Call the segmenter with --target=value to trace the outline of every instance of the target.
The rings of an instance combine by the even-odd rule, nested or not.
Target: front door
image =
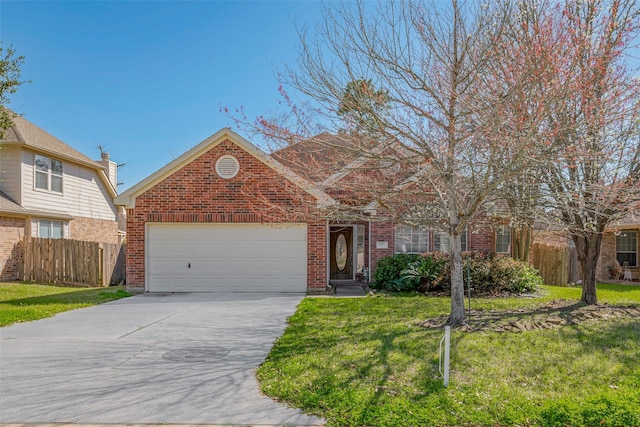
[[[353,280],[353,227],[330,227],[330,280]]]

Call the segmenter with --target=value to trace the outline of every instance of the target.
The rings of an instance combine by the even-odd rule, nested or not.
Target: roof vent
[[[226,179],[230,179],[234,177],[238,174],[239,170],[239,164],[238,160],[234,157],[230,155],[224,155],[217,160],[215,167],[216,172],[221,178]]]

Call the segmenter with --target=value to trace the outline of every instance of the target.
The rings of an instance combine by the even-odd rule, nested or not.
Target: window
[[[621,266],[624,266],[626,261],[629,267],[638,267],[637,252],[638,252],[637,239],[637,231],[621,231],[620,233],[616,238],[616,257]]]
[[[60,239],[64,237],[64,226],[63,222],[59,221],[47,220],[39,220],[38,237],[43,238],[47,238]]]
[[[495,249],[496,253],[510,253],[511,239],[511,227],[508,225],[501,225],[496,228],[495,245]]]
[[[450,238],[448,233],[443,232],[439,232],[435,234],[434,245],[434,251],[441,252],[450,252],[451,250]],[[467,251],[467,231],[465,230],[461,235],[461,248],[462,252]]]
[[[420,253],[427,252],[428,248],[428,231],[423,227],[413,226],[398,224],[395,228],[395,253]]]
[[[61,161],[36,154],[34,157],[35,171],[35,188],[56,192],[62,192],[63,172],[63,166]]]

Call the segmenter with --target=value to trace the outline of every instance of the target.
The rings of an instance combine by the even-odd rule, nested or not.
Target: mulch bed
[[[588,306],[574,301],[560,300],[555,300],[533,308],[502,311],[494,310],[472,310],[467,324],[452,329],[471,332],[478,331],[513,332],[517,333],[535,330],[552,329],[567,325],[574,325],[593,320],[600,319],[640,318],[640,306],[617,306],[606,304],[601,304]],[[446,315],[417,322],[416,326],[432,329],[443,327],[448,317]]]

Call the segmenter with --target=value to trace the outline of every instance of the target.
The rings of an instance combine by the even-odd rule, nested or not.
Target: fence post
[[[99,248],[99,262],[98,264],[99,270],[100,286],[105,287],[109,285],[106,280],[106,273],[107,269],[105,265],[106,259],[107,261],[107,256],[105,256],[105,249],[103,248]]]

